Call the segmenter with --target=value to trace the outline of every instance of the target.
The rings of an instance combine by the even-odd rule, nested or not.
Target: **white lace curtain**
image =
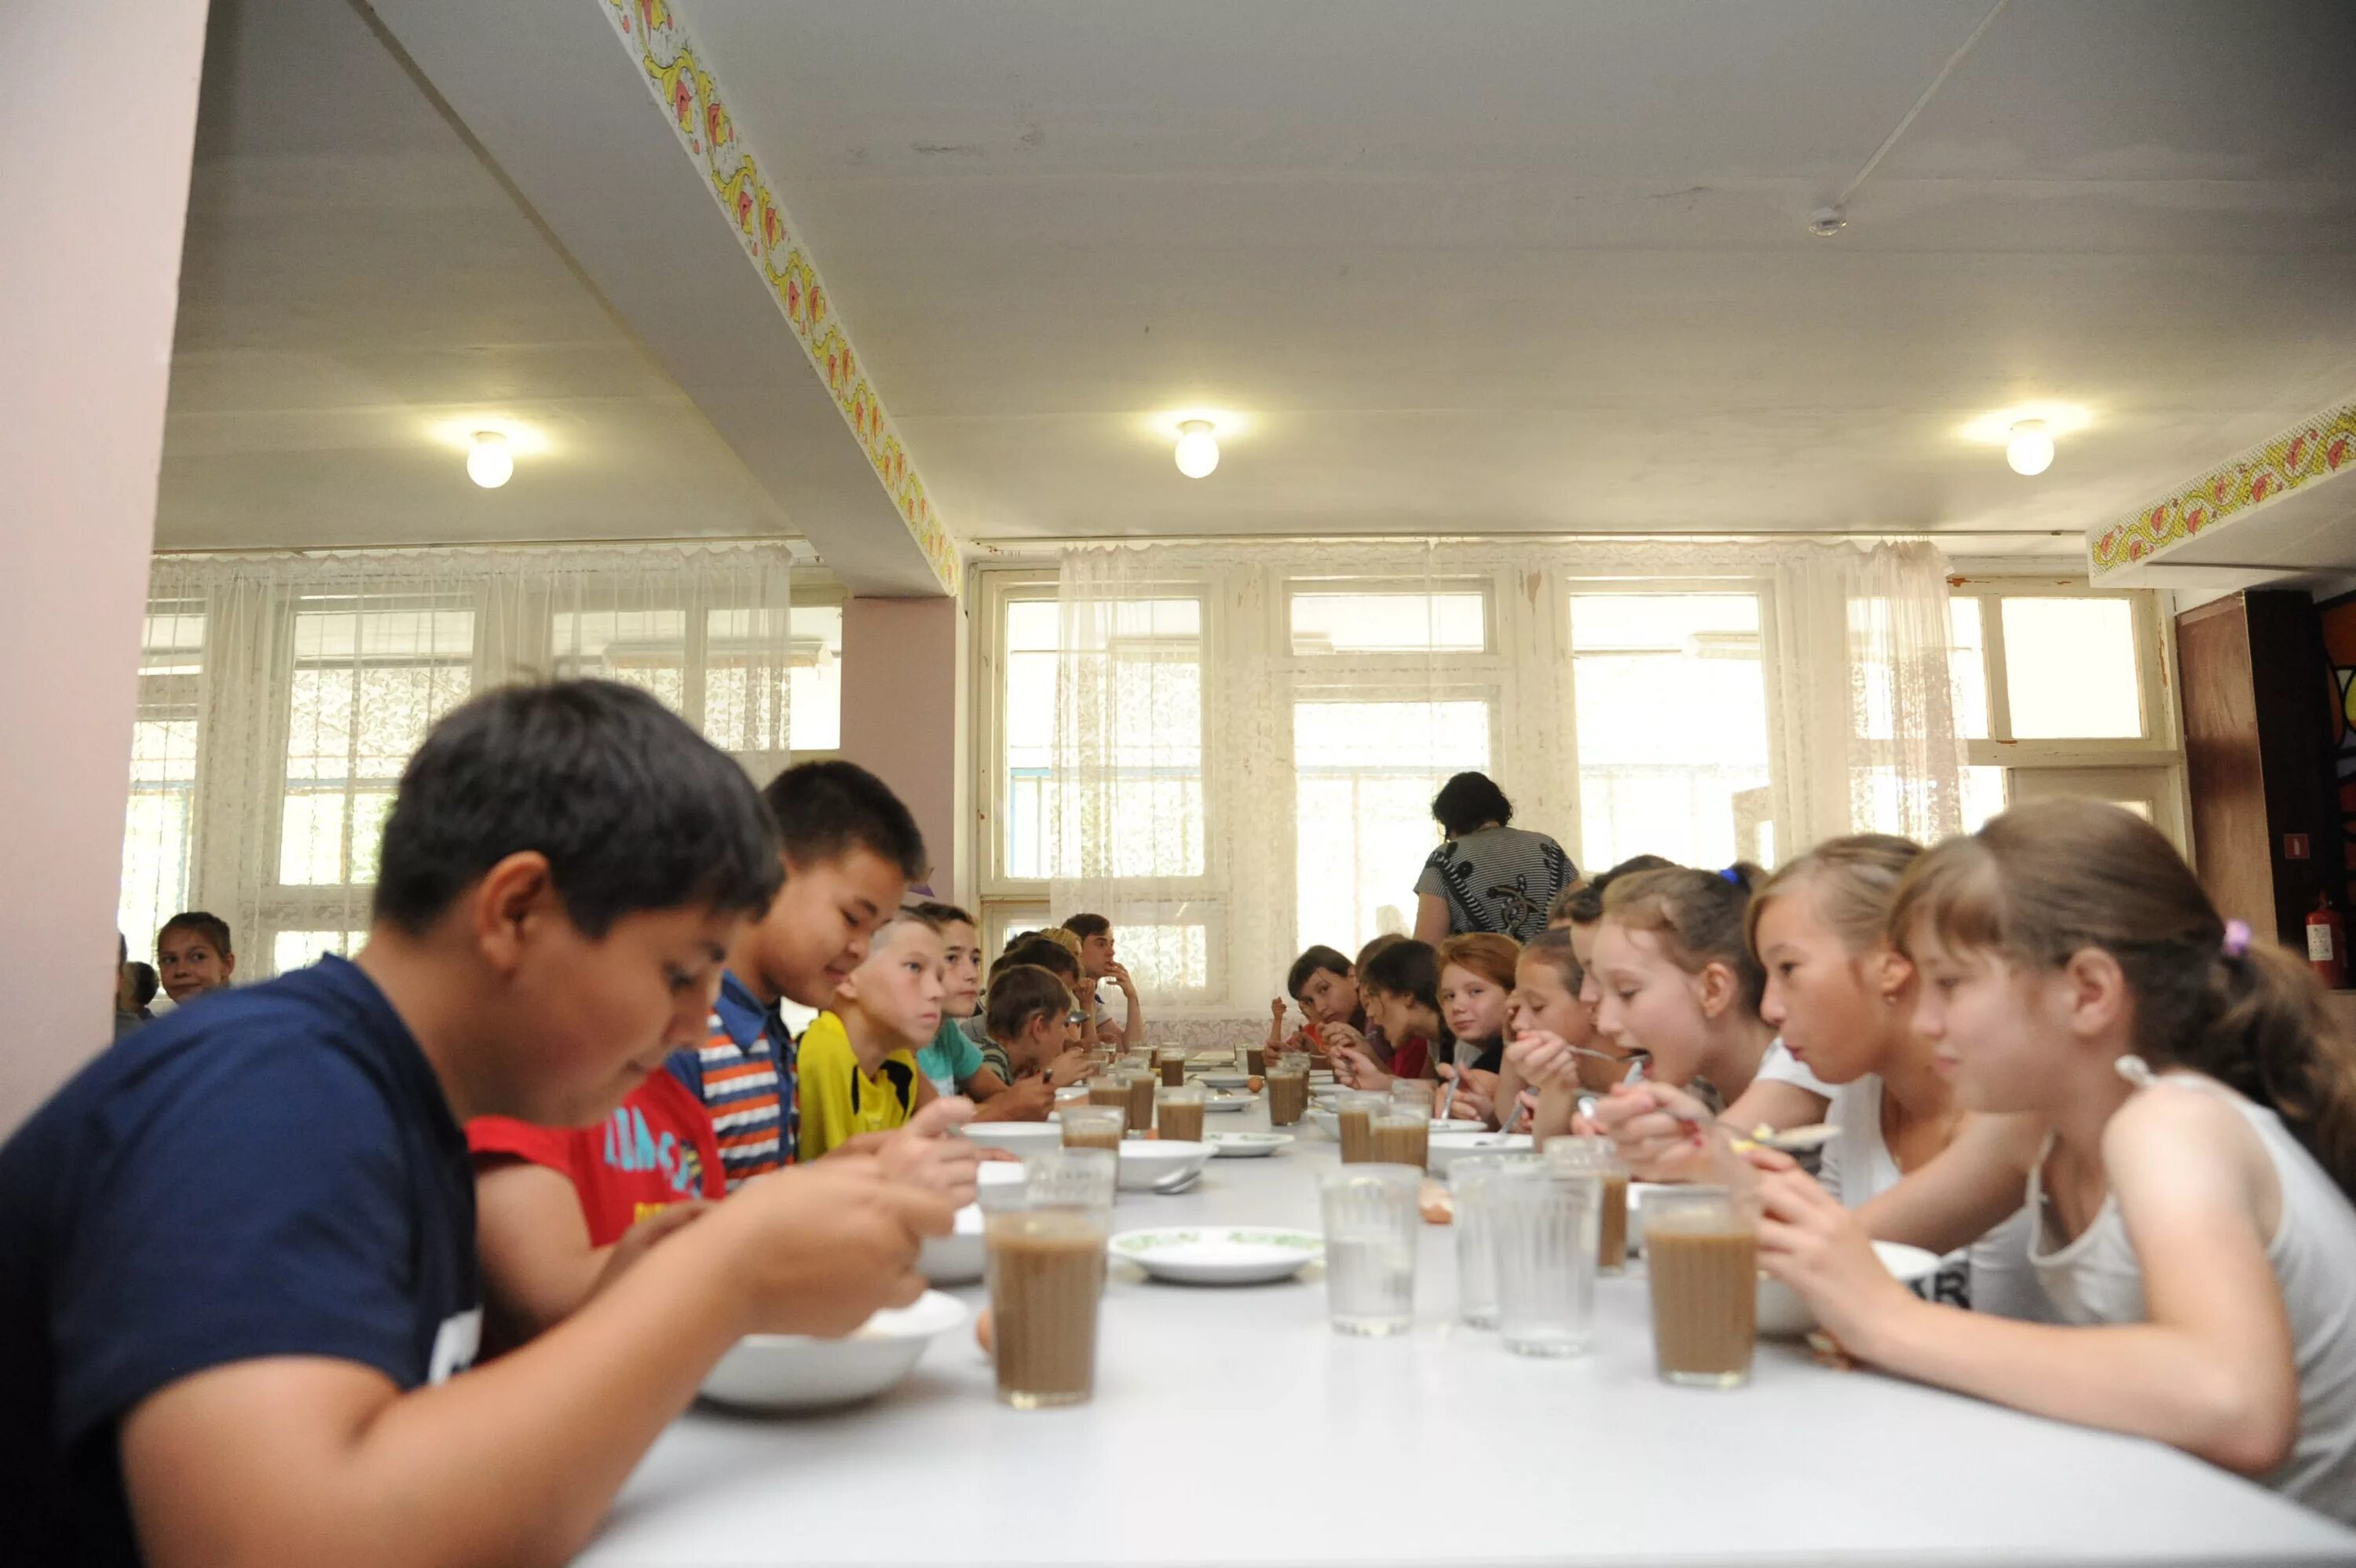
[[[1947,563],[1931,546],[1413,543],[1385,545],[1087,547],[1065,554],[1059,571],[1056,702],[1044,819],[1053,912],[1101,912],[1120,926],[1126,958],[1163,1011],[1257,1012],[1308,941],[1346,947],[1414,918],[1413,876],[1437,839],[1427,805],[1439,783],[1463,767],[1489,772],[1515,803],[1515,823],[1554,834],[1584,867],[1649,848],[1686,859],[1783,858],[1826,836],[1876,828],[1930,841],[1959,830],[1960,765],[1948,677]]]
[[[517,678],[594,674],[648,688],[764,781],[787,760],[789,671],[807,657],[790,636],[790,554],[783,545],[691,545],[157,557],[153,567],[121,902],[122,925],[134,957],[152,945],[157,923],[180,908],[205,908],[231,923],[242,977],[257,977],[347,947],[366,924],[379,836],[402,768],[433,720],[472,694]]]

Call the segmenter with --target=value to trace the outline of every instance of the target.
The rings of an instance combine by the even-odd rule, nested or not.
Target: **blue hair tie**
[[[1742,885],[1743,880],[1740,871],[1736,867],[1729,867],[1719,871],[1717,875],[1730,884],[1739,887]]]

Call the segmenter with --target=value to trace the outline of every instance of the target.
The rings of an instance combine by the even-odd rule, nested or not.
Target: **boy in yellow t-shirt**
[[[869,956],[839,986],[831,1010],[822,1013],[809,1025],[799,1048],[800,1159],[807,1164],[861,1135],[887,1132],[901,1126],[937,1093],[917,1068],[914,1050],[930,1041],[938,1029],[946,989],[944,941],[936,921],[904,909],[876,933]]]

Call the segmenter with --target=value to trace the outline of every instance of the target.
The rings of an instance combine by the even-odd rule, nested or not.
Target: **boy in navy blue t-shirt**
[[[878,1160],[842,1161],[765,1178],[663,1241],[663,1267],[609,1271],[602,1292],[558,1333],[455,1381],[477,1358],[481,1321],[472,1174],[461,1125],[483,1114],[562,1126],[594,1123],[702,1029],[731,937],[777,888],[778,848],[758,797],[736,766],[644,693],[605,682],[574,682],[493,692],[438,724],[406,770],[384,837],[371,937],[362,952],[177,1013],[107,1052],[57,1093],[0,1151],[0,1521],[12,1563],[328,1562],[396,1540],[407,1563],[552,1561],[578,1548],[636,1460],[725,1348],[747,1330],[837,1334],[918,1293],[917,1240],[948,1230],[952,1200],[890,1180]]]

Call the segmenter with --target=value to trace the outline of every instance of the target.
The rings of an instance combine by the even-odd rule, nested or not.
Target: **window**
[[[294,616],[294,660],[287,713],[284,781],[280,816],[278,881],[284,886],[354,886],[373,884],[380,842],[402,770],[434,722],[467,698],[473,688],[475,612],[436,603],[362,610],[334,599],[306,599]]]
[[[843,608],[841,603],[806,603],[798,601],[792,608],[792,645],[789,671],[791,749],[798,753],[830,752],[840,750],[842,670]]]
[[[1200,876],[1204,868],[1201,605],[1194,598],[1153,598],[1076,606],[1066,618],[1053,599],[1017,599],[1005,603],[1001,855],[1006,877],[1031,880],[1081,874],[1077,833],[1064,830],[1086,816],[1103,815],[1115,824],[1107,874],[1123,877]],[[1106,734],[1108,763],[1101,769],[1057,771],[1058,704],[1077,711],[1077,723]],[[1066,653],[1076,678],[1071,690],[1058,688]]]
[[[1295,656],[1348,653],[1483,652],[1488,648],[1484,594],[1477,589],[1422,592],[1297,591],[1290,595],[1290,642]]]
[[[2152,673],[2165,660],[2165,628],[2148,592],[2096,592],[2071,581],[1969,579],[1957,581],[1951,600],[1953,677],[1957,733],[1967,741],[1963,826],[1970,832],[2013,803],[2059,795],[2083,795],[2115,800],[2140,812],[2182,846],[2180,763],[2175,720]]]
[[[124,849],[118,907],[118,924],[132,957],[153,959],[153,941],[163,922],[187,907],[200,736],[200,699],[205,651],[205,616],[200,603],[155,600],[145,619],[137,713],[134,732]]]
[[[1569,601],[1581,866],[1603,869],[1637,853],[1660,853],[1683,863],[1719,866],[1744,858],[1772,859],[1770,749],[1762,656],[1760,599],[1754,592],[1575,592]]]
[[[1430,804],[1440,785],[1453,773],[1491,767],[1491,710],[1486,700],[1382,701],[1301,700],[1292,707],[1296,804],[1297,947],[1327,943],[1350,953],[1384,930],[1412,932],[1415,913],[1414,883],[1437,838]]]
[[[645,689],[676,712],[685,712],[687,655],[686,641],[687,613],[681,609],[622,611],[564,611],[554,613],[550,633],[553,668],[558,678],[603,678]]]
[[[365,944],[367,931],[310,930],[283,930],[275,933],[273,942],[273,974],[283,974],[315,964],[322,955],[330,954],[348,957]]]

